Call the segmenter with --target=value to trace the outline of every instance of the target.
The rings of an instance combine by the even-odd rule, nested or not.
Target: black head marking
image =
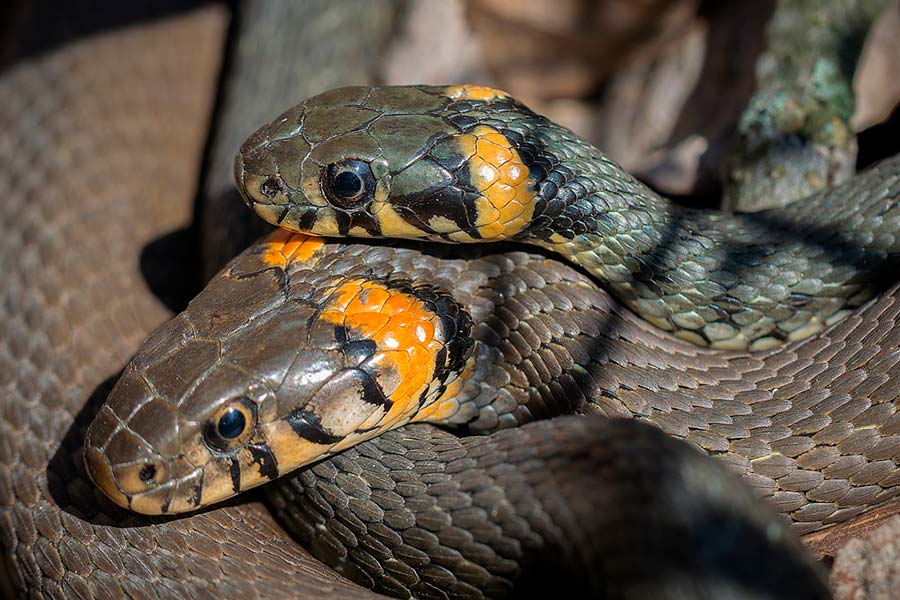
[[[247,447],[251,454],[253,462],[259,466],[259,472],[262,477],[272,480],[278,477],[278,471],[277,460],[270,448],[264,444],[250,444]]]
[[[338,436],[329,431],[321,424],[321,420],[316,414],[301,408],[295,410],[288,415],[286,419],[290,426],[299,437],[303,439],[317,444],[328,445],[332,445],[337,443],[343,439],[343,436]]]

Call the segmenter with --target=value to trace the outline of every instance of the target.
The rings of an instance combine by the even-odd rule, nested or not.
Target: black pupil
[[[342,171],[335,176],[333,183],[333,189],[335,193],[344,198],[352,198],[361,192],[363,183],[360,177],[356,174],[350,171]]]
[[[240,435],[243,431],[246,423],[245,418],[242,412],[235,408],[229,408],[220,418],[217,427],[218,432],[223,438],[232,439]]]

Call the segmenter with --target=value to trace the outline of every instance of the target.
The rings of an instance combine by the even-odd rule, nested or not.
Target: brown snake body
[[[0,498],[4,557],[16,590],[49,595],[195,597],[231,595],[245,597],[353,597],[367,594],[313,560],[284,534],[258,503],[243,503],[185,518],[147,522],[101,502],[80,473],[80,433],[97,404],[84,399],[105,396],[104,380],[113,377],[146,333],[169,315],[149,293],[135,266],[146,243],[186,222],[190,187],[210,102],[224,20],[221,11],[211,9],[148,26],[99,36],[45,53],[4,74],[0,87],[6,141],[2,173],[16,199],[2,202],[4,271],[13,274],[2,290],[0,361],[2,422],[0,428]],[[765,358],[715,354],[696,349],[681,354],[659,341],[658,354],[676,365],[675,371],[658,370],[632,345],[610,352],[603,386],[641,414],[643,381],[627,367],[640,362],[655,373],[657,393],[684,401],[678,382],[693,390],[701,373],[711,392],[702,402],[763,407],[752,418],[727,424],[735,431],[763,429],[777,437],[781,423],[765,421],[789,400],[800,412],[820,402],[832,403],[831,418],[841,424],[818,423],[815,442],[834,449],[812,455],[830,460],[827,480],[816,482],[802,468],[774,494],[783,509],[823,484],[828,496],[804,504],[802,515],[814,527],[858,513],[858,503],[886,499],[892,492],[894,433],[890,416],[875,428],[865,419],[892,408],[898,305],[895,288],[826,334]],[[787,438],[779,454],[752,456],[761,488],[785,477],[786,459],[809,443]],[[610,339],[652,331],[626,316]],[[661,423],[676,431],[691,429],[676,413]],[[133,77],[140,85],[115,85]]]
[[[176,521],[147,523],[103,503],[83,475],[80,453],[82,434],[97,403],[85,403],[108,378],[114,376],[147,333],[171,315],[148,290],[138,267],[143,246],[188,222],[192,187],[217,71],[227,17],[221,9],[209,9],[71,42],[28,59],[4,73],[0,85],[3,109],[3,180],[8,189],[2,203],[3,312],[0,321],[0,508],[4,576],[21,595],[59,597],[209,597],[227,592],[244,598],[312,596],[342,598],[362,592],[304,553],[256,502]]]

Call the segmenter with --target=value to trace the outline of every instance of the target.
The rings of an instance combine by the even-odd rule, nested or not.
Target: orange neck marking
[[[476,200],[477,217],[476,223],[483,240],[500,240],[513,236],[527,227],[533,215],[536,195],[533,182],[529,177],[529,169],[522,161],[515,148],[506,137],[491,127],[479,125],[470,134],[462,134],[457,137],[461,152],[467,156],[471,181],[481,197]]]
[[[359,339],[369,339],[376,343],[376,353],[368,361],[376,370],[378,382],[385,396],[394,402],[384,419],[386,425],[415,413],[419,408],[419,399],[431,384],[438,366],[436,362],[439,351],[445,346],[439,336],[442,329],[439,317],[431,311],[415,296],[392,289],[378,282],[356,279],[340,284],[331,295],[321,317],[331,323],[344,326]]]
[[[443,392],[435,401],[421,409],[410,421],[417,422],[445,423],[460,411],[460,401],[459,396],[463,390],[466,382],[475,372],[475,359],[472,355],[467,361],[460,375],[446,386]]]
[[[508,98],[509,96],[506,92],[486,86],[478,85],[466,84],[462,85],[451,86],[446,89],[447,94],[451,99],[458,100],[473,100],[489,102],[499,98]]]
[[[325,242],[323,238],[306,234],[294,233],[283,230],[278,230],[269,237],[265,244],[265,249],[263,253],[263,260],[267,265],[285,268],[295,261],[305,262],[311,258],[324,246]]]

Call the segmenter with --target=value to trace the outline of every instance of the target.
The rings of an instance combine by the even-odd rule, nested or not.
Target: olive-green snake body
[[[534,113],[504,93],[476,86],[438,87],[349,88],[328,92],[297,105],[249,137],[235,163],[238,185],[246,199],[265,220],[291,230],[317,234],[475,242],[514,239],[545,247],[586,268],[619,299],[653,324],[693,343],[728,349],[764,349],[809,336],[890,284],[900,256],[900,183],[895,160],[857,178],[852,184],[808,197],[785,208],[746,215],[683,208],[651,192],[576,134]]]

